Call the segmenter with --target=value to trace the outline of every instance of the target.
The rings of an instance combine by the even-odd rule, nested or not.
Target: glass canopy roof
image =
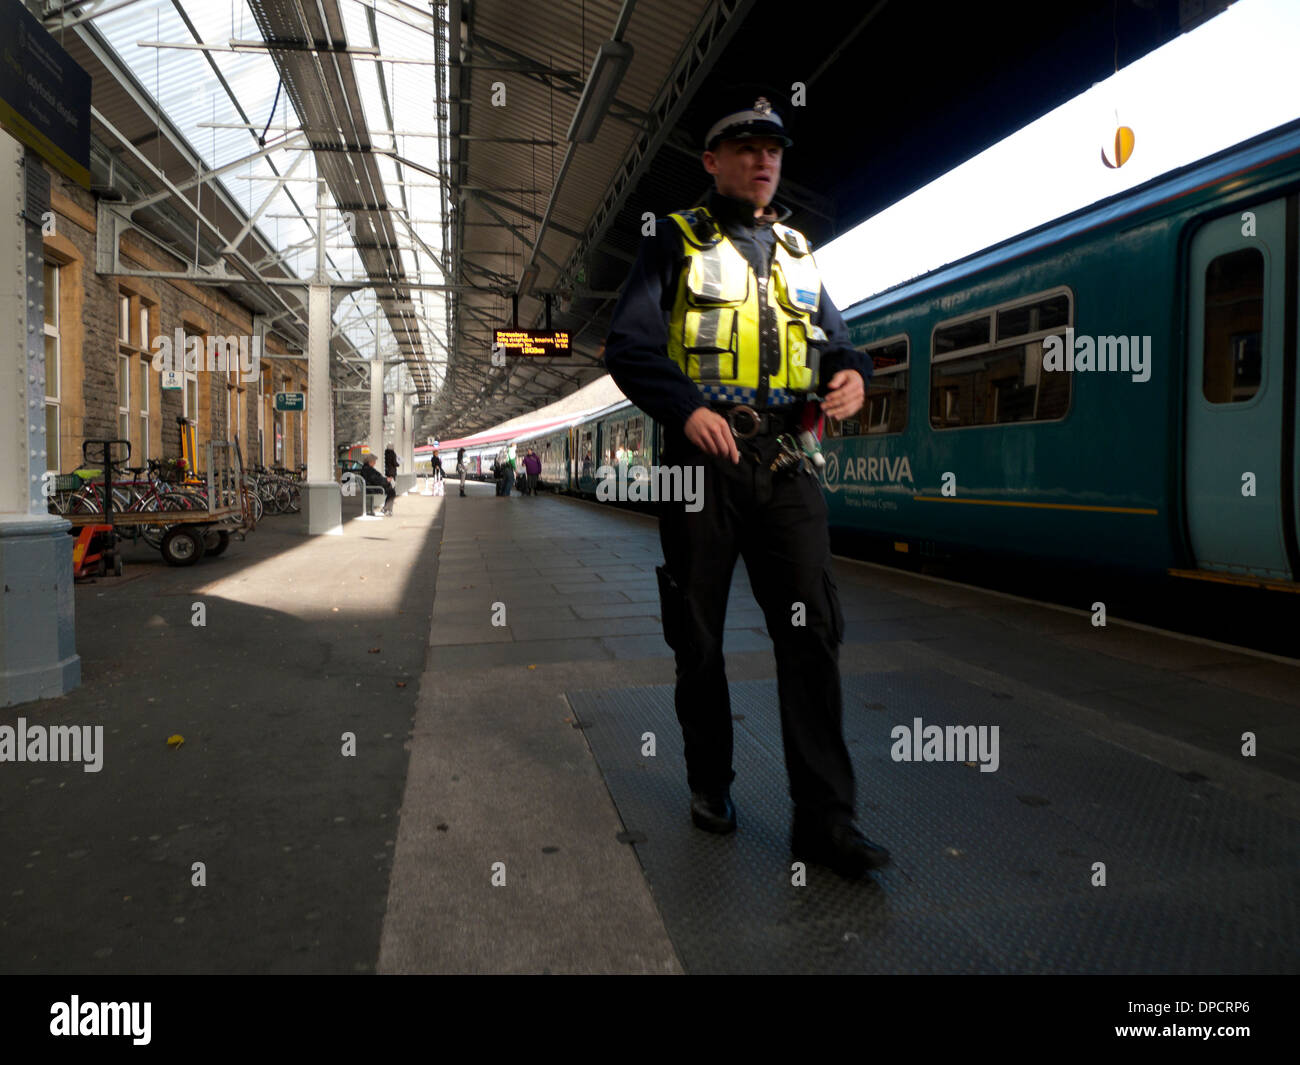
[[[300,124],[263,42],[247,0],[134,0],[96,16],[95,26],[212,170],[236,163],[259,151],[262,135],[268,147],[291,140]],[[436,174],[439,167],[434,21],[431,15],[399,0],[339,0],[349,48],[369,51],[352,57],[367,122],[387,202],[400,214],[396,229],[404,273],[411,283],[446,283],[435,257],[443,258],[442,195]],[[216,179],[256,222],[261,233],[280,254],[283,268],[306,278],[315,271],[316,160],[308,148],[288,146],[245,162]],[[366,358],[378,350],[391,360],[398,348],[371,289],[350,290],[335,314],[335,325]],[[411,298],[434,392],[443,382],[447,356],[446,293],[413,288]],[[355,281],[366,276],[347,219],[327,189],[326,242],[330,280]],[[404,367],[392,366],[384,386],[391,389]]]

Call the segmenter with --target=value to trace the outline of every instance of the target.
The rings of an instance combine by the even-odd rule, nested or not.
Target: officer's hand
[[[684,426],[685,435],[692,444],[708,454],[730,459],[734,463],[739,463],[739,453],[729,424],[724,417],[707,407],[702,406],[696,409],[687,420]]]
[[[841,370],[834,374],[828,385],[828,392],[821,405],[824,413],[831,417],[841,419],[853,416],[861,409],[864,401],[864,382],[861,374],[855,370]]]

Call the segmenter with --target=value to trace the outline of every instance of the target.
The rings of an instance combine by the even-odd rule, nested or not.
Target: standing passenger
[[[536,494],[538,481],[541,470],[541,460],[533,449],[529,448],[524,460],[524,465],[527,478],[528,492],[531,496]]]
[[[515,444],[511,442],[507,446],[505,454],[505,484],[504,495],[509,496],[515,484],[518,461]]]
[[[498,451],[493,463],[493,473],[496,485],[496,496],[504,496],[506,462],[505,449],[503,448]]]
[[[458,474],[460,483],[459,494],[462,498],[466,495],[465,490],[466,469],[465,454],[465,450],[463,447],[458,450],[456,464],[456,471]]]

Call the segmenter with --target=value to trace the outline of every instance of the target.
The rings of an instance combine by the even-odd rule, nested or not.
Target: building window
[[[142,358],[139,364],[140,445],[136,465],[140,466],[145,465],[150,457],[150,377],[151,367],[149,361]]]
[[[59,267],[47,260],[44,264],[44,319],[46,463],[47,471],[61,471],[60,410],[61,366],[59,327],[59,300],[60,294]]]
[[[138,449],[135,465],[144,466],[151,457],[150,430],[152,352],[151,307],[141,301],[139,312],[139,341],[140,355],[138,381],[138,398],[140,432]]]
[[[265,368],[258,374],[257,415],[257,424],[258,440],[257,453],[258,463],[264,465],[266,457],[265,426],[265,421],[267,394],[267,386],[270,376],[270,368]]]
[[[197,448],[199,436],[199,383],[198,368],[202,367],[204,358],[203,337],[199,334],[186,333],[186,356],[183,363],[185,367],[183,378],[183,414],[193,429],[192,437]],[[195,370],[190,369],[191,362],[188,357],[188,351],[191,345],[191,336],[199,341],[198,350],[199,358],[194,360]]]
[[[273,413],[274,425],[273,429],[274,437],[273,465],[283,467],[285,459],[285,420],[288,415],[276,409]],[[289,391],[289,378],[284,378],[281,383],[281,391]]]
[[[1069,409],[1072,373],[1067,370],[1045,371],[1043,367],[1044,342],[1054,335],[1064,344],[1066,328],[1072,324],[1072,301],[1068,290],[1058,289],[936,326],[932,336],[930,399],[930,423],[936,429],[1063,419]]]
[[[1206,267],[1203,375],[1203,395],[1209,402],[1219,404],[1242,402],[1251,399],[1260,388],[1262,380],[1261,342],[1264,313],[1265,262],[1259,249],[1248,248],[1218,256]]]
[[[130,384],[132,369],[131,359],[129,355],[119,354],[118,367],[118,439],[130,441]]]
[[[119,292],[118,334],[119,350],[117,364],[117,439],[130,442],[131,415],[130,406],[132,367],[132,354],[137,349],[132,346],[131,329],[132,323],[131,298],[128,294]]]

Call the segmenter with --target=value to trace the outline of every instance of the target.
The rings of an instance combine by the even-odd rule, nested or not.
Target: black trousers
[[[666,563],[657,569],[665,636],[676,658],[675,708],[683,733],[690,790],[720,793],[734,780],[732,719],[722,648],[728,595],[736,558],[742,557],[774,645],[785,759],[796,817],[821,824],[850,821],[854,813],[854,774],[842,731],[842,708],[838,654],[843,635],[843,618],[832,573],[826,506],[819,481],[812,473],[772,474],[769,467],[779,448],[772,433],[740,442],[740,465],[704,454],[675,433],[666,442],[664,465],[702,466],[701,510],[688,512],[684,501],[663,504],[659,528]]]

